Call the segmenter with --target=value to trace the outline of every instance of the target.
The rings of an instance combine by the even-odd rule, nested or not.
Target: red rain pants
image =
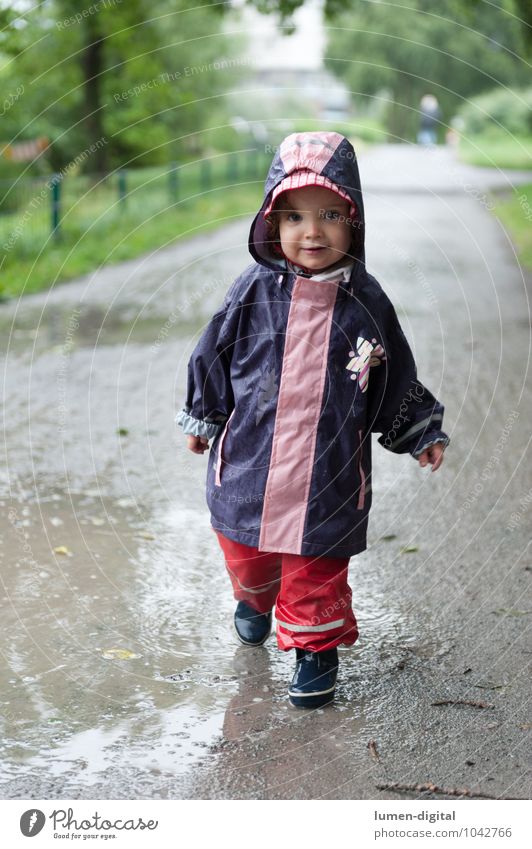
[[[341,645],[352,645],[358,638],[357,624],[351,605],[352,594],[347,579],[349,558],[340,558],[261,552],[255,547],[245,545],[229,539],[214,529],[225,557],[226,565],[233,587],[235,599],[244,601],[260,613],[270,612],[275,604],[278,646],[283,650],[298,648],[314,651],[323,651]]]

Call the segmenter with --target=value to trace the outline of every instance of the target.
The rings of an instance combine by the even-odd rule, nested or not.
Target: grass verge
[[[263,200],[263,180],[242,185],[217,188],[198,198],[166,209],[158,209],[152,212],[141,207],[129,208],[123,212],[115,211],[85,228],[65,227],[63,236],[59,242],[48,241],[41,251],[25,256],[7,255],[0,271],[1,285],[0,296],[5,299],[39,291],[91,272],[103,265],[114,264],[131,259],[186,236],[190,237],[207,232],[244,215],[253,216]]]
[[[517,187],[509,198],[500,198],[496,196],[492,199],[495,205],[494,212],[509,232],[516,247],[519,259],[523,266],[532,270],[532,183]]]
[[[491,132],[482,134],[461,138],[458,148],[458,154],[461,161],[473,165],[494,168],[505,168],[526,170],[532,168],[532,136],[517,137],[500,132]]]

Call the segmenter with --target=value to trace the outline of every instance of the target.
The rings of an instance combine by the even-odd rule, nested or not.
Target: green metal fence
[[[165,166],[139,169],[120,169],[104,175],[73,175],[60,173],[46,177],[13,181],[0,180],[0,255],[23,256],[36,254],[48,243],[81,236],[90,226],[112,223],[125,214],[140,221],[163,209],[172,209],[189,203],[215,189],[264,180],[271,157],[263,148],[216,155],[183,164],[172,162]]]

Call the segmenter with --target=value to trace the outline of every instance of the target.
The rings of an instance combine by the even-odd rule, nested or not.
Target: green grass
[[[459,158],[469,164],[494,168],[532,170],[532,136],[512,136],[499,130],[490,130],[489,132],[460,139]],[[521,263],[528,268],[532,268],[532,183],[518,187],[511,195],[494,195],[492,199],[495,213],[508,231],[515,245]]]
[[[163,208],[162,198],[153,197],[138,204],[128,203],[123,210],[115,208],[105,213],[99,221],[71,222],[65,218],[61,239],[57,242],[41,238],[20,245],[6,256],[0,274],[2,284],[1,295],[6,298],[39,291],[93,271],[102,265],[109,265],[131,259],[184,237],[190,237],[207,232],[244,215],[253,216],[263,200],[263,180],[258,180],[247,184],[217,188],[199,197],[167,209]]]
[[[514,190],[511,197],[506,199],[495,199],[495,213],[509,232],[516,247],[520,262],[527,268],[532,269],[532,182],[521,186]]]
[[[459,158],[464,162],[472,165],[496,168],[532,169],[532,136],[520,137],[510,135],[501,131],[492,131],[480,135],[476,135],[465,138],[461,138],[458,150]]]

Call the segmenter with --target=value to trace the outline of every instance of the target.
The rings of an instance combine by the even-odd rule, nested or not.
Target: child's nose
[[[322,231],[322,226],[320,217],[309,216],[306,229],[308,238],[315,238],[321,235]]]

